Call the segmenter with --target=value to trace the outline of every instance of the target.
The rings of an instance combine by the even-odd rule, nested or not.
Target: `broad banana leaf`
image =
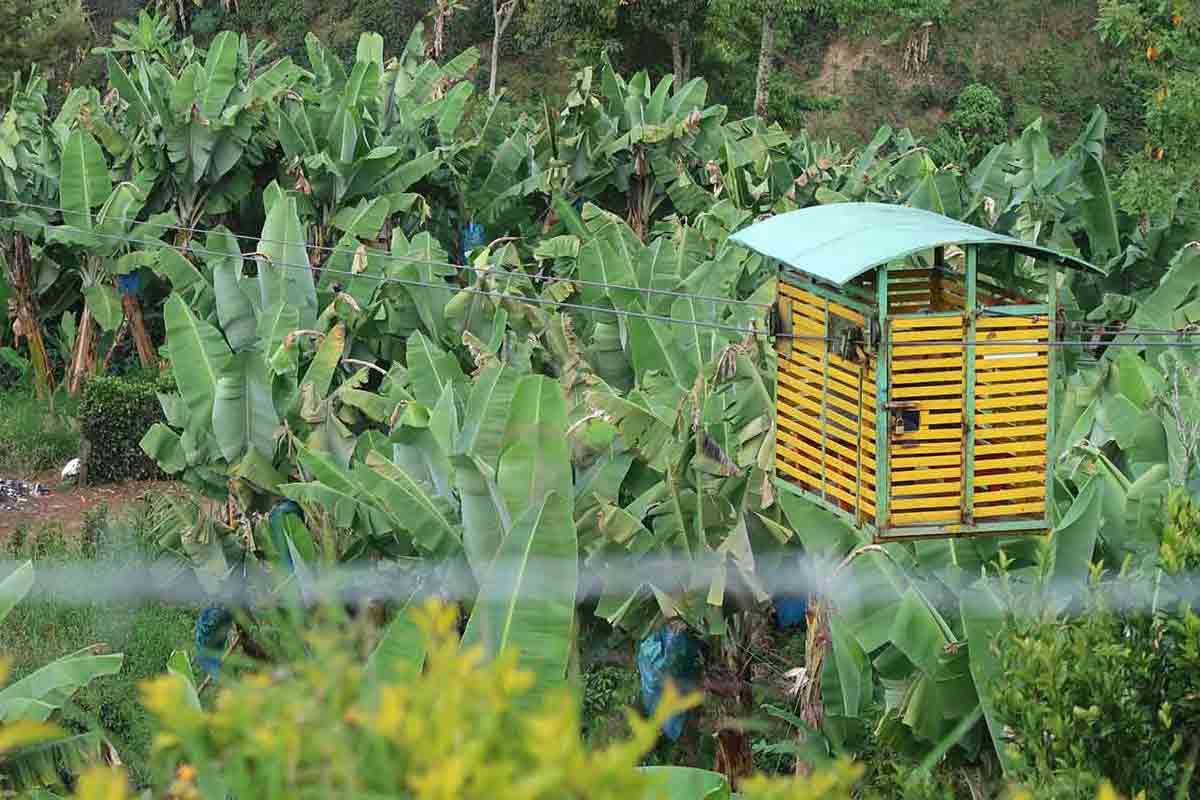
[[[92,655],[90,648],[57,660],[37,670],[0,691],[0,721],[19,720],[45,721],[80,689],[98,677],[116,674],[120,670],[123,660],[123,654]]]
[[[638,771],[651,777],[654,783],[638,800],[728,800],[731,796],[727,779],[719,773],[688,767],[666,766],[640,767]]]
[[[464,647],[482,647],[486,657],[495,657],[503,652],[517,651],[521,667],[533,673],[538,691],[525,696],[530,704],[539,703],[546,692],[565,686],[572,651],[576,594],[578,582],[578,549],[568,496],[552,490],[549,495],[530,505],[514,521],[482,583],[462,640]]]
[[[27,561],[0,582],[0,623],[4,620],[11,611],[28,593],[34,585],[35,575],[32,561]]]
[[[206,428],[211,424],[218,380],[226,373],[233,356],[218,330],[195,315],[180,295],[173,293],[164,306],[167,340],[177,384],[188,410],[188,426]]]

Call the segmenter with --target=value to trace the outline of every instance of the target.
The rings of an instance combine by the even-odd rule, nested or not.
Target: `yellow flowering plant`
[[[652,719],[629,712],[630,737],[594,751],[584,744],[578,702],[566,693],[533,698],[533,675],[519,669],[513,652],[486,663],[480,649],[460,647],[452,611],[432,603],[413,615],[425,641],[424,662],[400,660],[375,673],[365,668],[344,636],[316,632],[310,638],[311,658],[282,670],[250,674],[220,689],[207,710],[190,701],[185,678],[172,673],[142,685],[143,702],[159,726],[153,752],[162,782],[154,796],[175,800],[225,800],[230,797],[270,800],[342,797],[435,800],[586,798],[590,800],[701,800],[677,788],[698,783],[675,780],[661,769],[639,770],[639,762],[653,748],[662,722],[699,701],[669,691]],[[847,762],[809,779],[758,778],[748,783],[741,797],[768,800],[848,799],[861,770]],[[80,790],[76,800],[124,800],[124,783],[111,776],[89,776],[90,795]],[[719,781],[701,795],[709,800],[731,797]]]

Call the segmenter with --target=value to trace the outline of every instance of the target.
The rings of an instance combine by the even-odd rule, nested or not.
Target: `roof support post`
[[[891,357],[891,340],[888,321],[888,275],[886,265],[877,268],[877,296],[880,336],[880,346],[877,354],[876,373],[876,395],[877,399],[876,418],[876,528],[881,534],[889,528],[890,484],[890,427],[891,415],[889,405],[889,380]]]
[[[961,474],[961,520],[963,524],[969,526],[974,524],[974,475],[975,471],[976,349],[976,340],[978,332],[977,273],[978,247],[973,245],[966,248],[966,292],[964,317],[963,440],[963,454]]]
[[[1057,455],[1055,451],[1057,404],[1057,387],[1060,367],[1059,348],[1055,343],[1058,333],[1059,300],[1058,291],[1059,268],[1057,261],[1049,261],[1047,274],[1048,284],[1047,306],[1048,310],[1047,357],[1048,372],[1047,391],[1046,426],[1045,505],[1044,515],[1049,523],[1054,485],[1054,467]]]

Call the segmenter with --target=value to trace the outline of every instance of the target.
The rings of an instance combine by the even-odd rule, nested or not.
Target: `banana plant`
[[[305,41],[312,75],[273,115],[273,127],[288,160],[282,180],[292,180],[302,200],[302,215],[308,227],[314,267],[341,255],[325,255],[331,245],[342,251],[353,251],[361,242],[373,242],[390,234],[393,219],[405,215],[423,222],[431,216],[429,193],[412,190],[436,171],[445,167],[459,145],[455,137],[474,87],[461,79],[479,58],[471,49],[443,66],[414,57],[424,49],[419,25],[403,54],[384,64],[382,36],[367,32],[360,37],[354,62],[348,75],[339,59],[310,34]]]
[[[40,302],[59,277],[60,269],[37,244],[44,240],[50,214],[45,210],[56,205],[57,186],[54,179],[57,149],[46,125],[46,82],[35,69],[25,81],[14,79],[9,107],[0,121],[0,220],[0,245],[9,295],[5,310],[11,320],[15,341],[26,341],[38,396],[44,398],[51,394],[55,386],[40,310]]]
[[[102,51],[106,57],[109,80],[121,99],[121,147],[112,148],[122,167],[149,192],[148,206],[155,210],[171,209],[178,219],[175,243],[180,246],[191,240],[192,232],[205,217],[233,211],[254,189],[253,171],[267,156],[263,135],[269,112],[300,78],[301,71],[286,57],[269,63],[270,46],[261,42],[251,50],[247,38],[226,30],[216,35],[206,51],[193,46],[190,40],[166,51],[135,36]],[[162,20],[142,11],[137,31],[150,35]]]
[[[60,204],[63,224],[49,229],[48,240],[65,246],[77,255],[85,301],[69,372],[68,390],[77,393],[84,377],[94,373],[97,365],[95,351],[97,327],[105,333],[112,333],[122,326],[127,326],[134,339],[142,366],[149,367],[157,363],[154,348],[144,324],[140,304],[135,293],[127,290],[118,295],[116,284],[119,276],[136,273],[154,254],[144,246],[160,238],[172,215],[153,215],[143,223],[137,221],[145,202],[144,190],[127,181],[113,186],[106,159],[99,143],[88,130],[76,129],[70,133],[63,148],[60,178]]]
[[[106,654],[102,645],[94,645],[52,662],[0,688],[0,731],[3,735],[3,743],[0,747],[0,776],[7,789],[20,791],[60,783],[59,766],[66,763],[73,772],[88,762],[98,760],[104,747],[111,747],[97,731],[71,735],[59,728],[52,720],[79,690],[98,678],[115,674],[122,668],[122,654]],[[0,623],[34,587],[35,571],[32,562],[26,562],[0,582]],[[7,663],[0,666],[0,685],[7,676]]]
[[[533,173],[538,176],[545,194],[560,193],[569,198],[585,197],[610,210],[621,212],[639,240],[645,241],[653,222],[668,214],[668,187],[684,172],[697,173],[718,155],[722,142],[721,128],[727,110],[722,106],[707,106],[707,83],[698,77],[677,88],[670,74],[653,86],[645,71],[626,81],[606,61],[597,74],[590,67],[577,74],[564,108],[556,114],[548,113],[544,134],[537,140]]]

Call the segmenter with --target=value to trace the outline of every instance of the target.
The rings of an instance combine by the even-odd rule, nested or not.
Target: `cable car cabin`
[[[921,210],[880,204],[841,203],[804,209],[767,219],[736,234],[732,240],[782,263],[774,323],[778,356],[776,480],[782,486],[842,516],[879,540],[1048,531],[1047,500],[1052,480],[1053,407],[1059,367],[1056,349],[1058,268],[1096,269],[1082,260]]]

